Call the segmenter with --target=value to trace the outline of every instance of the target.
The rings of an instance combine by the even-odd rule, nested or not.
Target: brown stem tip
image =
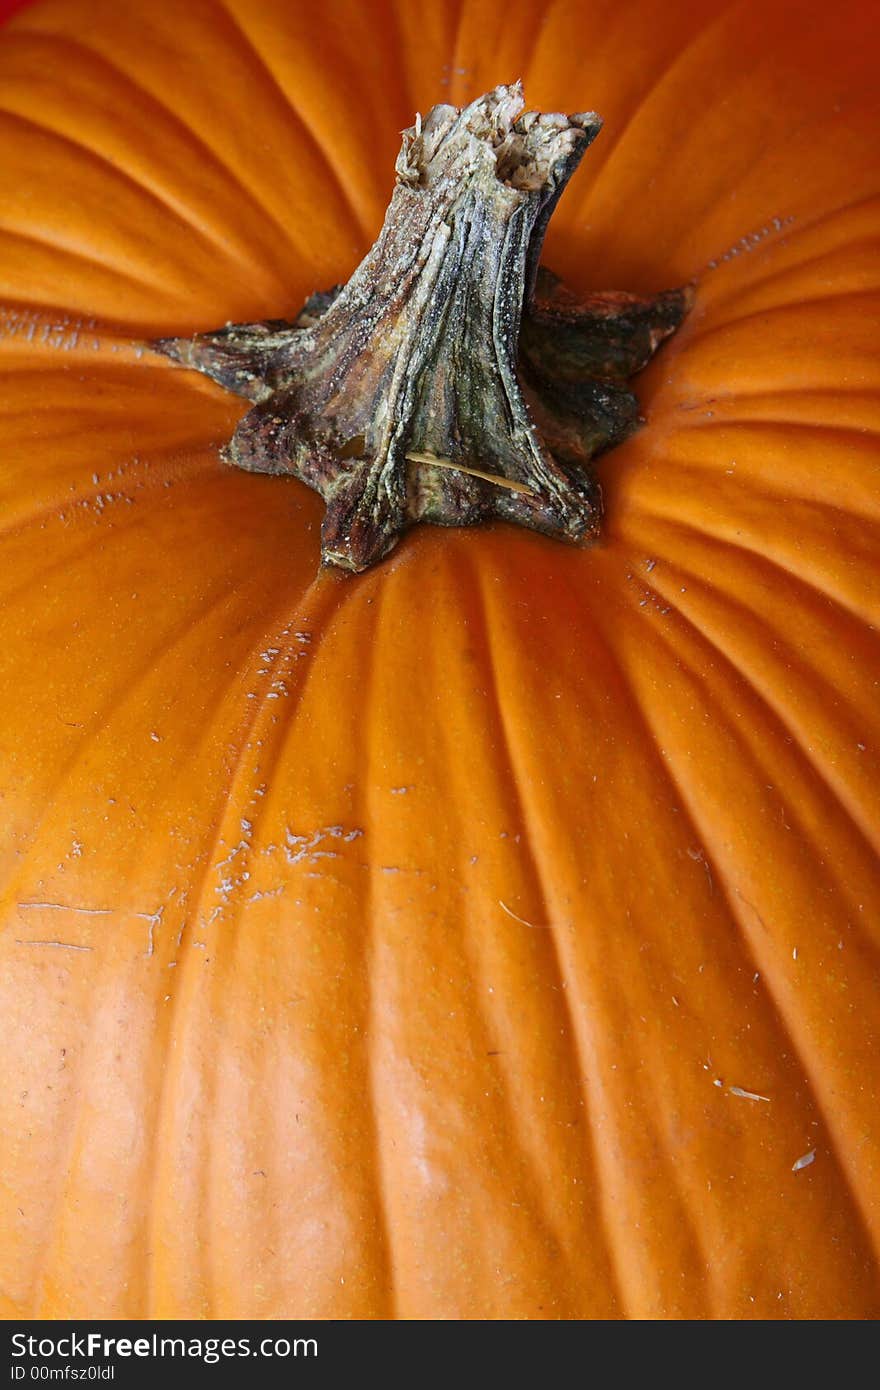
[[[326,503],[321,545],[324,562],[359,572],[382,558],[415,521],[459,527],[496,517],[577,543],[597,537],[602,499],[589,465],[593,456],[625,438],[639,422],[638,402],[625,385],[681,321],[691,301],[688,288],[644,299],[617,291],[578,299],[538,263],[548,217],[602,121],[592,113],[567,116],[524,111],[521,85],[499,87],[462,109],[439,104],[404,133],[393,196],[378,240],[346,285],[311,297],[295,320],[236,324],[187,339],[157,339],[153,347],[255,402],[224,451],[227,461],[249,471],[294,475],[321,493]]]

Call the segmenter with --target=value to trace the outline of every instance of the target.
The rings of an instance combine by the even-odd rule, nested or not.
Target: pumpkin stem
[[[523,113],[522,88],[516,84],[499,87],[462,109],[439,104],[405,133],[396,166],[397,182],[379,239],[346,285],[311,297],[296,320],[237,324],[191,338],[159,339],[153,347],[255,402],[223,453],[227,461],[249,471],[294,475],[321,493],[328,504],[322,530],[323,561],[359,572],[383,557],[415,521],[463,526],[498,517],[577,543],[596,538],[602,499],[588,464],[598,452],[624,439],[640,421],[637,400],[624,385],[682,320],[690,302],[690,290],[673,290],[648,299],[616,292],[578,299],[538,264],[546,226],[559,196],[602,123],[597,116]]]

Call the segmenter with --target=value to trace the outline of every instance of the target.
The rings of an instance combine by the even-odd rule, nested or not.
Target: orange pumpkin
[[[3,1083],[2,1278],[6,1316],[685,1317],[864,1317],[880,1312],[878,1147],[877,484],[878,27],[876,6],[757,0],[584,0],[297,6],[266,0],[162,6],[53,0],[22,10],[0,35],[2,518],[0,697]],[[652,290],[698,277],[697,307],[638,383],[648,426],[601,463],[608,518],[600,546],[580,551],[504,525],[470,533],[419,528],[385,564],[356,579],[316,573],[321,502],[300,484],[244,475],[217,461],[243,403],[139,347],[146,337],[295,312],[306,293],[347,276],[380,226],[401,126],[439,99],[458,103],[519,74],[537,107],[600,110],[607,124],[553,221],[545,260],[577,287]]]

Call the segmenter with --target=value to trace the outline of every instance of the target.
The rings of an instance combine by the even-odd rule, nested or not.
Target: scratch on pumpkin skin
[[[702,864],[706,873],[709,885],[710,895],[714,896],[714,881],[710,865],[702,848],[694,851],[690,846],[687,850],[688,857],[695,862]]]
[[[770,1103],[770,1097],[765,1096],[745,1089],[735,1085],[731,1085],[727,1087],[729,1093],[737,1097],[755,1101]]]
[[[90,916],[119,916],[146,921],[149,925],[147,950],[143,954],[151,957],[154,953],[154,936],[156,928],[161,922],[165,909],[164,903],[153,913],[112,908],[98,908],[45,901],[29,902],[18,902],[16,907],[20,910],[36,909],[65,911]],[[19,944],[69,945],[71,949],[92,950],[90,946],[74,946],[68,943],[27,941],[20,941]],[[172,889],[169,897],[173,896],[176,890]]]
[[[54,947],[84,952],[89,952],[93,951],[93,947],[81,944],[50,940],[25,940],[16,938],[16,944],[27,946],[31,946]]]
[[[498,900],[498,904],[506,914],[521,924],[535,930],[550,930],[551,928],[545,924],[538,924],[528,921],[509,908],[502,900]]]

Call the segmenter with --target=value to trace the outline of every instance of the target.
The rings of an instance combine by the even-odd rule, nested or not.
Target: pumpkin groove
[[[0,1307],[16,1317],[858,1318],[880,1313],[878,1159],[877,471],[880,386],[876,337],[880,16],[871,4],[789,6],[781,0],[510,1],[501,33],[489,0],[428,4],[196,0],[170,14],[141,0],[36,0],[0,31],[0,365],[0,999],[8,1055],[0,1097]],[[600,464],[607,514],[601,545],[583,553],[511,528],[411,532],[386,564],[353,580],[316,574],[321,501],[303,487],[222,467],[217,456],[244,403],[138,347],[150,338],[295,312],[310,291],[348,277],[382,223],[400,131],[437,99],[460,103],[518,75],[536,108],[600,111],[606,128],[553,216],[545,261],[581,291],[617,284],[644,293],[699,277],[695,310],[636,383],[648,425]]]

